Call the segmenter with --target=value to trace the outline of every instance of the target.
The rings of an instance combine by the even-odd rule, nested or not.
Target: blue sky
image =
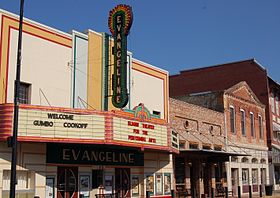
[[[25,17],[69,33],[73,29],[80,31],[91,29],[101,32],[110,32],[107,25],[108,13],[115,5],[122,3],[133,6],[134,20],[128,40],[128,49],[133,52],[135,58],[146,62],[169,71],[171,75],[183,70],[254,58],[266,68],[270,76],[275,80],[280,82],[280,0],[179,0],[129,0],[125,1],[101,0],[50,0],[46,1],[34,0],[25,0]],[[0,8],[18,14],[19,12],[19,0],[0,0]]]

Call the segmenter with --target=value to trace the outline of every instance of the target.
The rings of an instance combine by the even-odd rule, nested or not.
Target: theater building
[[[118,66],[113,66],[116,62],[114,54],[116,49],[113,38],[105,33],[100,33],[90,30],[85,33],[74,31],[66,33],[28,19],[24,19],[23,30],[22,59],[22,70],[21,74],[17,162],[17,182],[16,191],[17,197],[32,197],[36,196],[50,198],[74,197],[94,197],[98,194],[117,194],[121,197],[145,197],[147,190],[152,197],[171,197],[171,192],[174,188],[173,183],[173,164],[172,153],[178,153],[178,141],[176,134],[172,135],[168,120],[168,72],[156,67],[133,58],[133,54],[125,49],[126,63],[126,72],[121,71],[119,76]],[[13,106],[18,30],[18,16],[0,9],[0,25],[1,29],[0,42],[0,180],[0,197],[9,197],[11,166],[11,148],[7,141],[12,136]],[[120,89],[126,90],[129,97],[118,95]],[[124,99],[123,107],[116,107],[116,103],[120,103]],[[121,87],[125,84],[126,88]]]
[[[246,82],[243,81],[222,91],[212,91],[174,96],[172,96],[178,99],[189,103],[199,105],[206,108],[217,111],[223,114],[224,126],[220,136],[224,137],[225,144],[222,148],[225,150],[225,154],[228,154],[228,158],[225,162],[223,186],[227,186],[230,194],[237,196],[239,188],[241,195],[249,195],[249,191],[258,196],[261,189],[264,193],[264,187],[269,184],[269,174],[268,151],[266,136],[266,132],[265,107],[258,99]],[[208,114],[204,113],[205,117],[202,121],[206,119]],[[213,123],[209,121],[205,121],[201,123]],[[211,146],[211,150],[215,151],[215,147]],[[214,139],[218,141],[219,137]],[[210,159],[214,160],[214,156]],[[217,122],[218,118],[214,120]],[[211,188],[215,187],[213,184]]]

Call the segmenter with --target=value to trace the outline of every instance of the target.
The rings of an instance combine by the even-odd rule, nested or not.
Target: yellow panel
[[[89,108],[93,107],[93,108],[98,110],[102,110],[102,86],[103,80],[102,76],[103,71],[102,64],[103,57],[102,56],[102,36],[92,32],[89,32],[88,37],[88,84],[87,97],[88,95],[87,101],[89,106],[87,107]]]
[[[113,40],[110,40],[109,45],[109,66],[110,64],[108,75],[108,94],[110,97],[108,99],[108,109],[109,111],[118,109],[114,107],[112,103],[112,98],[111,96],[113,95],[112,88],[112,76],[114,73],[113,64],[114,66],[114,56],[112,52],[112,48],[114,45],[114,44]]]

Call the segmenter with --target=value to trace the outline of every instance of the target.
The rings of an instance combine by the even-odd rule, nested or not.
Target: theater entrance
[[[130,169],[128,168],[116,168],[115,171],[115,185],[116,191],[119,195],[120,197],[125,198],[129,198],[131,197],[130,192]]]
[[[57,198],[78,198],[78,168],[76,167],[58,167],[57,176],[58,174],[57,193]]]

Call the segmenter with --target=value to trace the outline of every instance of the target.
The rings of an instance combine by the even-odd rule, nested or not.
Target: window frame
[[[254,113],[252,112],[250,112],[250,127],[251,137],[255,138],[256,134],[255,136],[255,128]]]
[[[275,95],[272,91],[271,93],[270,100],[271,112],[274,113],[275,113],[275,97],[274,99]]]
[[[246,137],[246,114],[244,109],[240,109],[240,117],[241,131],[242,136]],[[244,118],[243,116],[244,114]]]
[[[279,99],[278,94],[276,94],[275,99],[275,111],[277,116],[279,116]]]
[[[259,113],[258,118],[258,122],[259,128],[258,126],[259,130],[259,138],[262,139],[264,138],[263,129],[263,119],[261,115]]]
[[[229,109],[230,108],[230,129],[232,133],[232,134],[236,134],[236,115],[234,106],[230,105]],[[233,111],[232,113],[231,111],[232,109]]]
[[[25,83],[27,82],[20,81],[20,85],[18,95],[18,100],[19,104],[31,104],[31,84],[29,83]],[[22,91],[24,87],[25,92],[26,93],[22,94],[23,93]],[[15,80],[15,85],[13,86],[16,86],[16,82]],[[23,96],[25,97],[20,97]]]

